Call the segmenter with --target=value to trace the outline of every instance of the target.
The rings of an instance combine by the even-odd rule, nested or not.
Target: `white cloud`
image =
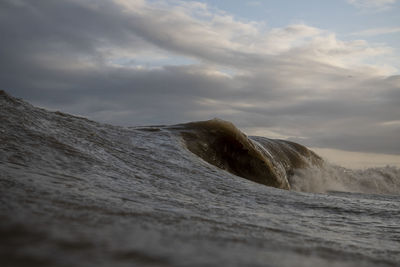
[[[320,29],[302,24],[295,25],[290,25],[284,28],[277,28],[273,29],[266,33],[265,39],[265,43],[260,42],[260,46],[264,46],[262,50],[263,51],[268,54],[279,54],[280,52],[284,52],[296,47],[304,46],[307,42],[308,43],[314,38],[323,34],[325,32]]]
[[[282,60],[277,56],[284,55],[286,60],[299,61],[316,61],[338,67],[361,67],[367,58],[391,53],[391,48],[381,45],[371,45],[361,40],[345,42],[337,39],[334,33],[303,24],[296,24],[281,28],[267,29],[263,23],[252,21],[241,21],[228,14],[220,12],[212,12],[205,4],[197,5],[192,2],[190,6],[185,2],[175,1],[173,7],[166,2],[155,4],[146,3],[141,8],[127,9],[125,3],[123,6],[125,12],[129,12],[135,23],[131,26],[132,34],[137,34],[152,45],[176,53],[202,61],[224,66],[233,67],[241,71],[247,71],[262,68],[272,60]],[[386,67],[376,72],[385,73]],[[198,16],[199,12],[206,15]],[[118,5],[123,0],[117,0]]]
[[[384,27],[382,28],[373,28],[357,32],[352,33],[349,35],[360,36],[375,36],[380,35],[391,34],[400,32],[400,27]]]

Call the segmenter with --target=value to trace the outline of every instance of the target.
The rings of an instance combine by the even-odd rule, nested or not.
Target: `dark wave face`
[[[174,128],[179,131],[183,138],[188,149],[209,163],[214,165],[231,173],[258,183],[283,189],[290,189],[290,184],[288,179],[294,174],[294,169],[310,167],[310,164],[319,165],[322,163],[322,159],[317,155],[303,146],[295,143],[282,140],[276,140],[260,137],[249,138],[231,123],[223,120],[215,119],[210,121],[195,122],[179,125]]]
[[[0,90],[0,266],[214,266],[397,266],[400,261],[400,169],[392,167],[353,171],[331,165],[303,146],[292,142],[245,135],[232,124],[218,119],[170,126],[122,127],[103,124],[67,114],[39,109]]]

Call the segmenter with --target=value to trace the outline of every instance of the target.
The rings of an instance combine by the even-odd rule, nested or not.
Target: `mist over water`
[[[169,126],[121,127],[102,124],[59,112],[51,112],[41,109],[1,92],[0,97],[0,250],[0,266],[250,266],[396,266],[400,261],[400,188],[400,169],[393,167],[351,170],[329,164],[304,146],[288,141],[246,136],[231,123],[217,120]]]
[[[296,170],[295,174],[291,178],[292,189],[297,191],[310,192],[321,192],[336,191],[353,192],[375,194],[399,194],[400,190],[400,172],[398,168],[389,166],[381,168],[371,168],[359,170],[352,170],[326,163],[325,162],[322,166]]]

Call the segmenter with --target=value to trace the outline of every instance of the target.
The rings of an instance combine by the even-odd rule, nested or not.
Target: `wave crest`
[[[214,119],[208,121],[194,122],[178,125],[173,128],[179,131],[185,142],[186,146],[190,151],[209,163],[238,176],[254,181],[258,183],[283,189],[290,189],[289,177],[294,173],[294,169],[307,167],[311,164],[321,163],[322,159],[314,153],[301,145],[287,141],[270,139],[258,137],[249,138],[232,124],[232,123],[218,119]]]

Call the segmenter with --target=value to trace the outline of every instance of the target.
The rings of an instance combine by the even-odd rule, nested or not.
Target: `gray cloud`
[[[400,119],[400,76],[389,76],[386,68],[362,65],[363,59],[387,53],[391,50],[384,46],[376,47],[360,41],[348,42],[337,40],[332,33],[304,25],[291,25],[282,29],[264,29],[262,25],[255,22],[241,22],[228,15],[212,12],[202,4],[177,2],[172,6],[169,2],[151,3],[140,1],[100,1],[4,0],[0,2],[0,30],[2,34],[0,45],[0,74],[1,88],[16,96],[24,98],[40,106],[86,116],[96,120],[123,125],[166,124],[219,117],[229,120],[251,132],[252,128],[265,129],[308,145],[359,151],[381,152],[399,154]],[[175,64],[176,56],[183,57],[192,63],[185,65]],[[143,66],[142,61],[154,63],[153,67]]]

